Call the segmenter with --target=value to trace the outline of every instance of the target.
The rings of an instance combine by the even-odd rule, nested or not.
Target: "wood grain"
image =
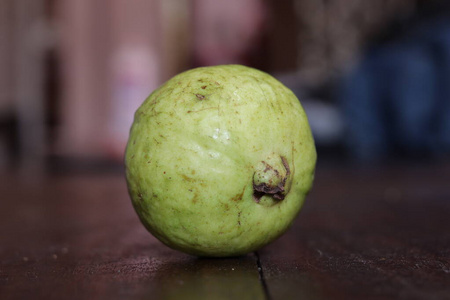
[[[345,169],[328,170],[318,176],[314,189],[291,230],[277,241],[261,250],[260,254],[266,282],[272,299],[450,299],[450,200],[449,169],[443,166],[431,168],[417,168],[404,166],[399,168]]]
[[[139,222],[130,204],[123,176],[116,171],[105,174],[49,175],[34,177],[21,177],[8,174],[0,177],[0,299],[270,299],[450,299],[450,169],[445,165],[427,166],[389,166],[369,169],[342,167],[318,169],[314,188],[292,228],[281,238],[254,254],[238,258],[218,259],[197,258],[171,250],[152,237]]]
[[[0,283],[1,299],[145,299],[264,299],[254,254],[239,258],[221,259],[198,258],[180,253],[167,248],[149,234],[139,222],[131,206],[123,177],[114,175],[101,176],[75,176],[33,179],[29,181],[9,179],[9,184],[2,184],[0,193],[7,196],[7,201],[1,201],[0,246]]]

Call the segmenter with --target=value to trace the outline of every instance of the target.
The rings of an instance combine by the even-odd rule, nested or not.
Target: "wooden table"
[[[292,229],[275,242],[257,252],[238,258],[216,259],[196,258],[167,248],[149,234],[139,222],[130,204],[124,180],[120,172],[104,174],[57,174],[35,177],[23,177],[6,174],[0,177],[0,299],[428,299],[450,299],[450,167],[444,165],[397,166],[370,168],[338,167],[318,167],[315,185]]]

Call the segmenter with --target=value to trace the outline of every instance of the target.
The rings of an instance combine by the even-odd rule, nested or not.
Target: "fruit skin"
[[[125,154],[126,174],[129,193],[134,207],[142,223],[157,238],[169,247],[194,255],[215,257],[238,256],[251,252],[271,242],[287,230],[297,215],[313,182],[316,159],[316,151],[306,115],[295,95],[281,83],[266,73],[239,65],[223,65],[193,69],[175,76],[152,93],[136,112]]]

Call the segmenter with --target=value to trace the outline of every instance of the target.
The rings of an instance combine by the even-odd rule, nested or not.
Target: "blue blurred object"
[[[353,157],[361,161],[372,161],[386,158],[394,153],[409,156],[439,156],[449,152],[450,148],[450,18],[442,17],[425,21],[412,28],[405,34],[395,40],[373,48],[344,80],[339,90],[340,101],[347,128],[346,143]]]

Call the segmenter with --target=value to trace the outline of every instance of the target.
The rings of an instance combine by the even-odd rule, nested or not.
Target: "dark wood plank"
[[[319,169],[314,189],[293,227],[286,235],[259,252],[263,283],[259,278],[256,256],[252,255],[239,258],[221,259],[200,259],[171,250],[154,239],[140,224],[130,204],[123,179],[120,175],[88,176],[31,177],[27,180],[13,176],[1,177],[0,185],[0,299],[144,299],[265,299],[264,288],[268,289],[271,299],[449,299],[450,291],[450,184],[450,169],[444,165],[421,168],[408,167],[369,169]]]
[[[127,194],[124,178],[120,175],[90,176],[35,177],[23,178],[11,176],[2,176],[0,182],[0,275],[0,299],[7,299],[266,299],[259,277],[256,258],[253,254],[243,257],[226,259],[202,259],[183,254],[167,248],[149,234],[138,221]]]
[[[259,251],[264,277],[271,299],[450,299],[450,168],[446,165],[436,166],[406,166],[363,169],[318,169],[314,188],[292,229],[277,241]]]

